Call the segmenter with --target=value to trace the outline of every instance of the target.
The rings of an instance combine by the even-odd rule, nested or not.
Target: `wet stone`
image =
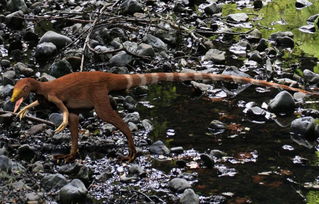
[[[215,134],[215,135],[218,134],[223,133],[225,131],[226,127],[226,125],[222,122],[218,120],[214,120],[210,122],[209,126],[209,130]]]
[[[111,57],[110,61],[109,61],[111,65],[121,66],[125,66],[129,64],[133,59],[133,57],[125,52],[126,51],[122,51],[118,53],[112,57]]]
[[[253,3],[254,9],[261,9],[263,7],[263,3],[262,0],[255,0]]]
[[[10,10],[12,11],[16,11],[20,10],[24,12],[27,12],[28,10],[28,8],[24,0],[9,0],[8,2],[7,0],[7,5]]]
[[[138,112],[132,112],[134,113],[129,113],[122,119],[126,122],[130,122],[137,123],[140,121],[140,116]]]
[[[49,120],[55,124],[57,126],[58,126],[62,123],[63,119],[63,118],[62,114],[58,113],[52,113],[51,115],[50,113]]]
[[[191,189],[185,189],[183,193],[179,196],[180,198],[179,200],[181,204],[199,204],[199,196]]]
[[[30,135],[34,135],[40,132],[41,132],[47,128],[47,125],[45,124],[36,124],[38,125],[34,125],[28,130],[27,130],[26,134]]]
[[[215,158],[213,157],[218,158],[223,158],[221,157],[228,155],[226,153],[220,150],[214,149],[215,150],[211,150],[210,155],[211,158]]]
[[[72,43],[72,39],[64,35],[57,33],[53,31],[47,31],[40,39],[39,43],[48,42],[50,42],[56,45],[59,49],[67,45],[68,44]]]
[[[204,8],[205,13],[209,15],[216,14],[216,13],[220,13],[222,10],[222,9],[221,5],[215,3],[211,3],[213,4],[210,4]]]
[[[175,178],[171,180],[170,179],[168,186],[169,184],[170,189],[172,189],[174,191],[178,192],[182,192],[186,189],[191,187],[190,183],[186,180],[182,178]]]
[[[295,7],[299,9],[307,7],[312,5],[312,3],[307,0],[296,0],[295,6],[297,6]]]
[[[313,72],[307,69],[306,68],[303,72],[305,80],[310,83],[312,84],[316,84],[319,83],[319,74]]]
[[[150,34],[147,34],[143,39],[146,43],[150,45],[155,49],[159,51],[167,51],[167,47],[166,43],[165,43],[160,39]]]
[[[292,121],[291,126],[291,131],[296,134],[302,136],[313,136],[315,133],[315,126],[316,126],[314,118],[310,117],[301,117],[303,118],[299,118]]]
[[[242,22],[246,22],[249,18],[247,14],[245,13],[236,13],[234,14],[230,14],[227,16],[227,20],[233,22],[239,23]]]
[[[133,132],[138,130],[138,128],[136,124],[132,122],[128,122],[128,126],[131,132]]]
[[[289,92],[285,91],[282,91],[276,95],[274,99],[272,99],[269,103],[269,110],[275,113],[290,113],[293,111],[294,111],[295,106],[295,102],[293,97]]]
[[[23,19],[24,14],[21,10],[17,11],[7,15],[5,18],[6,23],[8,27],[9,27],[16,30],[21,30],[24,26],[24,17]]]
[[[87,190],[85,186],[82,181],[78,179],[74,179],[69,183],[61,188],[60,192],[59,190],[60,201],[62,204],[77,203],[85,203],[87,192]]]
[[[262,40],[261,38],[256,48],[256,50],[258,50],[260,52],[264,51],[268,46],[268,41],[266,39],[262,38]]]
[[[14,85],[15,75],[16,77],[16,73],[17,72],[13,71],[9,70],[11,71],[7,71],[2,74],[2,83],[5,85],[9,84]]]
[[[67,179],[61,174],[48,174],[43,177],[41,181],[41,186],[48,191],[55,190],[56,190],[67,184]]]
[[[72,72],[72,67],[70,63],[66,60],[62,60],[58,61],[52,64],[49,69],[50,75],[51,75],[57,78],[63,76]]]
[[[161,155],[167,155],[171,152],[170,151],[165,145],[162,141],[159,140],[155,142],[149,147],[149,151],[154,154]]]
[[[120,6],[121,9],[123,14],[133,14],[137,12],[143,12],[142,5],[139,1],[135,0],[125,0]]]
[[[150,120],[146,119],[145,119],[141,121],[143,126],[145,130],[145,131],[149,132],[153,130],[153,125],[152,125]]]
[[[279,31],[281,32],[272,33],[270,37],[270,40],[276,41],[278,38],[282,38],[286,37],[293,38],[294,36],[294,34],[290,31],[284,31],[286,32]]]
[[[44,42],[42,43],[37,45],[35,53],[36,58],[40,61],[45,60],[41,58],[44,58],[46,59],[53,56],[57,53],[57,49],[56,45],[51,42]]]
[[[13,89],[13,86],[10,84],[8,84],[4,86],[0,86],[0,97],[4,99],[4,97],[5,99],[8,95],[9,97]]]
[[[31,68],[28,68],[27,65],[23,64],[25,63],[19,62],[14,65],[14,69],[18,71],[20,73],[28,77],[32,76],[34,72],[35,71]]]
[[[299,31],[306,33],[312,33],[316,32],[316,29],[315,25],[304,25],[306,26],[301,26],[299,29]]]
[[[0,155],[0,170],[8,173],[11,172],[12,167],[12,163],[11,159],[4,155]]]
[[[215,62],[224,62],[226,58],[225,56],[225,52],[223,51],[221,51],[217,49],[211,49],[207,51],[205,55],[205,56],[201,59],[205,61],[207,60],[211,60]]]
[[[278,37],[276,40],[276,46],[282,49],[287,48],[294,48],[294,40],[290,37],[284,36],[286,37]]]
[[[312,23],[314,23],[319,16],[319,14],[314,14],[316,15],[310,16],[307,20],[307,22]]]

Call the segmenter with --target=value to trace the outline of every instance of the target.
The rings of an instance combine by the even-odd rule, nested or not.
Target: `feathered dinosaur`
[[[15,86],[12,94],[11,101],[16,103],[14,112],[16,112],[24,99],[28,96],[31,91],[42,97],[42,100],[37,100],[23,108],[18,112],[17,116],[21,119],[26,115],[29,109],[38,105],[44,101],[54,103],[63,114],[63,121],[59,127],[55,130],[56,133],[60,132],[68,126],[71,132],[71,149],[69,154],[63,155],[55,155],[54,159],[63,159],[67,162],[74,160],[78,151],[78,129],[79,117],[76,109],[95,109],[97,116],[106,122],[113,124],[117,128],[126,136],[128,143],[129,155],[123,158],[131,162],[136,158],[136,151],[132,135],[127,125],[117,113],[112,108],[109,99],[108,93],[112,91],[116,91],[128,89],[132,87],[156,83],[160,81],[180,81],[199,80],[222,81],[227,81],[239,83],[247,83],[256,85],[283,89],[293,91],[300,92],[311,95],[319,95],[316,93],[275,83],[250,78],[231,75],[198,73],[159,73],[137,74],[116,74],[94,71],[96,72],[79,72],[69,74],[48,82],[41,82],[31,78],[24,78],[18,81]]]

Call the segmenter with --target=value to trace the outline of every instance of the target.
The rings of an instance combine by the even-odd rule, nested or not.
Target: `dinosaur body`
[[[238,76],[217,74],[193,73],[159,73],[137,74],[116,74],[100,72],[79,72],[72,73],[48,82],[40,82],[31,78],[25,78],[18,81],[15,85],[11,101],[16,102],[15,111],[18,109],[24,98],[28,96],[30,92],[34,92],[39,95],[43,96],[48,102],[54,103],[63,114],[63,122],[54,132],[60,132],[69,125],[71,133],[71,149],[70,154],[64,155],[56,155],[55,159],[64,159],[71,162],[76,156],[78,149],[78,129],[79,117],[77,112],[72,110],[87,109],[95,109],[97,116],[106,122],[113,124],[117,128],[126,136],[128,143],[129,151],[129,155],[124,158],[132,162],[136,156],[136,151],[131,132],[126,124],[122,119],[112,108],[109,99],[108,93],[112,91],[116,91],[128,89],[132,87],[156,83],[160,81],[180,81],[199,80],[222,81],[230,81],[238,83],[248,83],[256,85],[278,88],[300,92],[312,95],[318,94],[312,92],[275,83]],[[38,100],[23,108],[18,114],[20,119],[24,117],[30,108],[38,105],[42,102]]]

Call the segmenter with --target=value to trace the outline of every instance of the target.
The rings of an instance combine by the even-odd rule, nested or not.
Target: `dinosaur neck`
[[[29,80],[31,87],[30,91],[32,92],[39,93],[42,91],[42,82],[40,82],[32,78],[29,79]]]

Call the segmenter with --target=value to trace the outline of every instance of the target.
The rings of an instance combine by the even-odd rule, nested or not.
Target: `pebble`
[[[179,200],[181,204],[199,204],[199,196],[195,193],[193,189],[185,189],[183,193],[180,195],[180,199]]]
[[[162,141],[159,140],[155,142],[149,147],[150,152],[154,154],[161,155],[167,155],[171,152],[170,151],[165,145]]]
[[[58,174],[59,173],[55,174],[48,174],[43,177],[41,181],[41,186],[48,191],[55,190],[56,190],[67,184],[67,180],[62,174]]]
[[[293,97],[289,92],[285,91],[282,91],[276,95],[269,103],[268,105],[269,105],[268,109],[272,112],[277,113],[290,113],[293,111],[294,111],[295,106],[295,102]]]
[[[60,189],[59,194],[60,199],[59,199],[62,204],[77,203],[85,203],[86,198],[87,194],[87,189],[81,180],[77,179],[73,179],[72,181],[64,186]]]
[[[48,42],[50,42],[56,45],[56,47],[60,49],[68,44],[72,43],[72,39],[64,35],[57,33],[53,31],[47,31],[40,39],[39,43]]]
[[[190,183],[186,180],[182,178],[175,178],[171,180],[170,180],[168,185],[169,185],[170,188],[174,191],[178,192],[182,192],[186,189],[191,187]]]

